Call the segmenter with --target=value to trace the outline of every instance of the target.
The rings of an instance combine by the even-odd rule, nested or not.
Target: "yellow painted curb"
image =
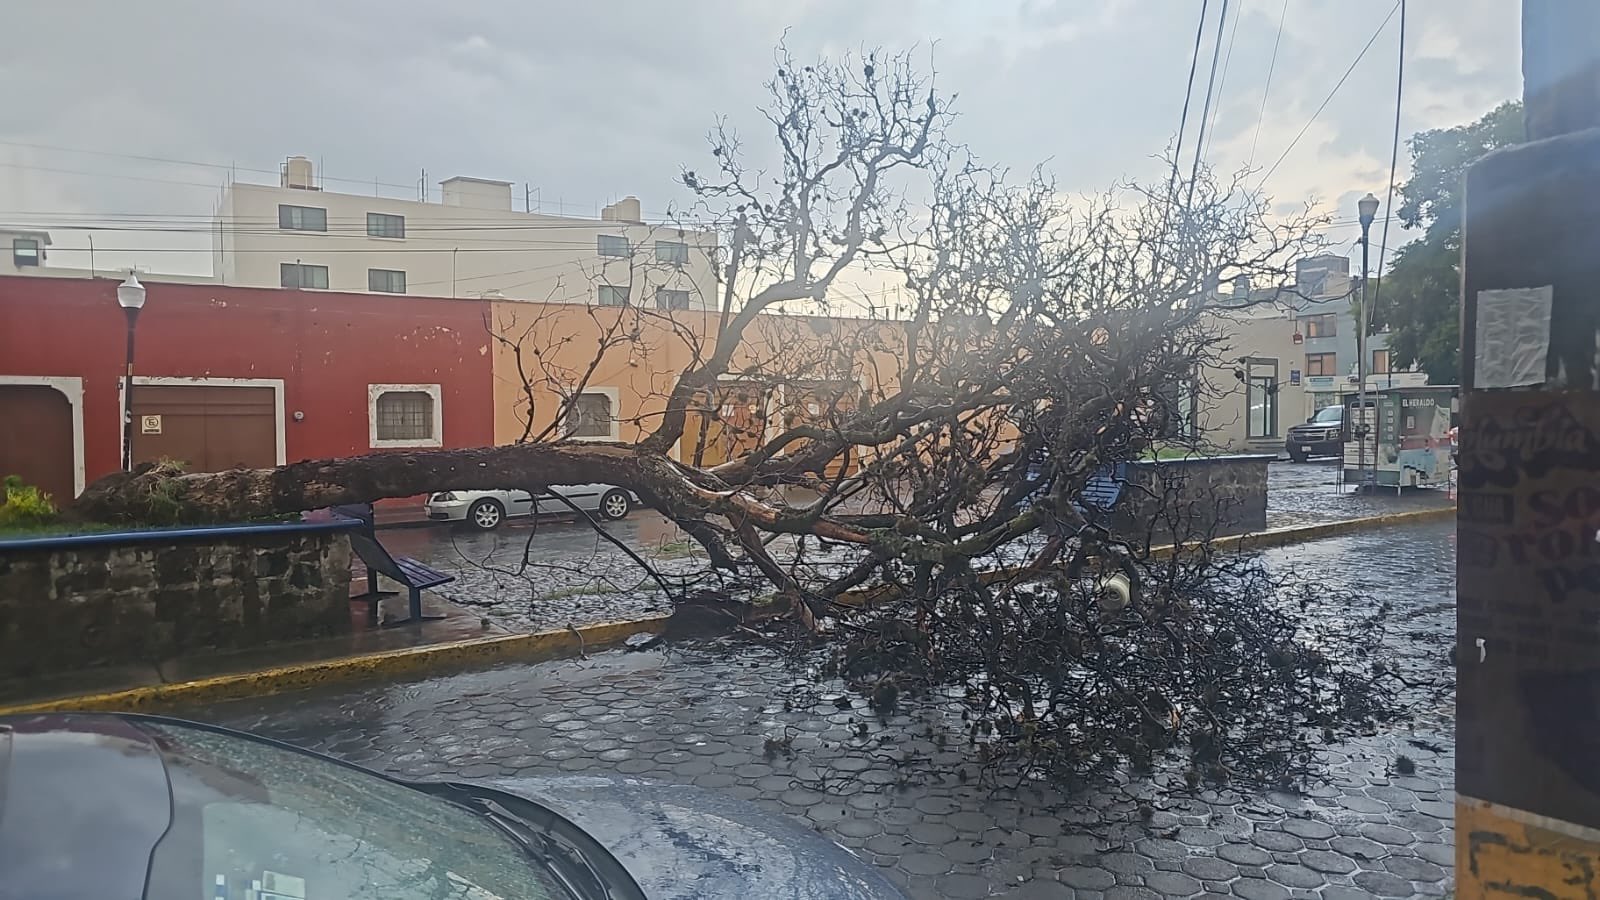
[[[464,670],[500,662],[539,660],[577,655],[578,651],[612,646],[639,632],[661,633],[669,616],[656,616],[632,620],[450,642],[270,668],[187,681],[10,705],[0,705],[0,714],[78,711],[124,711],[184,703],[206,703],[264,695],[346,681],[387,678],[454,668]],[[1251,550],[1309,541],[1353,532],[1454,518],[1455,507],[1442,507],[1312,525],[1287,527],[1256,533],[1214,539],[1212,547]],[[869,589],[840,596],[840,602],[857,605],[881,598],[883,589]],[[1000,581],[1018,572],[1016,568],[985,573],[985,581]],[[1155,555],[1171,554],[1173,546],[1152,548]]]
[[[577,655],[580,650],[616,645],[631,635],[641,632],[659,633],[668,621],[665,615],[634,620],[602,623],[582,627],[472,639],[277,667],[195,680],[4,706],[0,706],[0,714],[76,711],[124,711],[181,703],[204,703],[263,695],[362,678],[390,677],[452,667],[464,669],[504,661],[545,659]]]

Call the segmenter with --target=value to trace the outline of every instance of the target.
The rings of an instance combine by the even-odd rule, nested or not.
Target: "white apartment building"
[[[283,164],[278,186],[233,182],[225,187],[212,233],[214,277],[229,285],[640,306],[656,309],[702,309],[718,307],[714,261],[715,233],[643,222],[639,200],[630,196],[603,209],[598,220],[514,210],[512,183],[457,176],[441,182],[438,203],[322,191],[310,159],[293,156]]]

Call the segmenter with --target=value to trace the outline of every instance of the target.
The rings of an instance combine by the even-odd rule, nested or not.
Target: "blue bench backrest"
[[[1082,500],[1089,507],[1103,512],[1112,509],[1119,499],[1125,483],[1125,464],[1118,464],[1114,467],[1104,467],[1089,477],[1082,493]]]
[[[409,584],[409,580],[399,565],[382,545],[378,542],[373,534],[362,530],[353,530],[348,535],[352,549],[367,567],[394,580]]]

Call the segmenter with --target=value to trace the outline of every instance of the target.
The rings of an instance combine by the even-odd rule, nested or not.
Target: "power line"
[[[1213,94],[1216,83],[1218,62],[1221,52],[1223,29],[1228,10],[1228,0],[1223,0],[1219,17],[1208,81],[1208,85],[1200,120],[1200,129],[1197,140],[1188,194],[1185,207],[1190,205],[1202,157],[1206,134],[1207,119],[1209,115]]]
[[[1399,45],[1397,55],[1397,65],[1395,115],[1390,169],[1385,210],[1392,209],[1396,178],[1398,154],[1401,137],[1401,115],[1404,79],[1404,63],[1406,16],[1406,0],[1400,0]],[[1387,244],[1390,215],[1386,215],[1383,224],[1378,265],[1379,280],[1373,295],[1373,305],[1376,306],[1381,295],[1381,286],[1384,279],[1382,275]]]
[[[1172,193],[1178,175],[1188,112],[1192,96],[1193,86],[1208,8],[1209,0],[1203,0],[1201,14],[1197,28],[1188,77],[1184,102],[1180,119],[1180,124],[1173,156],[1172,170],[1169,180],[1168,195]]]
[[[1332,99],[1373,45],[1401,5],[1402,0],[1396,0],[1396,3],[1319,106],[1263,177],[1261,183],[1265,183],[1281,164]]]
[[[329,230],[321,231],[284,230],[273,227],[229,227],[220,229],[214,225],[171,225],[155,223],[131,223],[120,225],[106,225],[87,223],[64,224],[3,222],[0,227],[17,230],[40,231],[61,230],[95,232],[214,235],[221,233],[232,236],[294,238],[303,240],[330,239],[351,239],[366,240],[374,237],[364,230],[356,231]],[[561,248],[597,248],[596,240],[570,240],[511,237],[466,237],[459,232],[509,230],[513,229],[468,229],[440,228],[435,235],[424,231],[416,239],[434,242],[501,245],[508,249],[526,247]],[[409,249],[394,240],[367,249],[374,253],[397,252]],[[641,239],[631,243],[637,247],[643,247],[649,239]],[[714,245],[696,245],[698,249],[713,249]],[[658,239],[654,243],[664,243]]]
[[[98,178],[109,178],[219,190],[234,183],[270,189],[271,185],[240,182],[230,177],[216,182],[198,182],[148,176],[37,165],[29,163],[0,162],[0,168],[5,168]],[[282,174],[277,170],[263,169],[100,151],[30,144],[0,140],[0,145],[25,147],[199,167],[275,175]],[[417,184],[403,185],[367,179],[355,179],[318,175],[318,180],[397,188],[414,192]],[[398,197],[373,195],[375,199],[403,202],[428,203],[411,197]],[[589,204],[570,204],[558,202],[559,207],[576,206],[588,208]],[[346,196],[365,197],[365,194],[330,192]],[[553,215],[525,209],[529,215]],[[597,210],[605,204],[592,204]]]
[[[1289,0],[1284,0],[1281,12],[1271,58],[1263,92],[1263,97],[1247,163],[1247,169],[1253,162],[1254,156],[1267,103],[1284,26]]]
[[[1217,94],[1219,98],[1218,105],[1212,114],[1209,129],[1214,139],[1216,120],[1220,115],[1221,105],[1220,98],[1224,93],[1227,77],[1231,64],[1231,58],[1240,21],[1244,17],[1236,12],[1232,27],[1229,32],[1229,37],[1227,50],[1223,60],[1222,71],[1217,90]]]

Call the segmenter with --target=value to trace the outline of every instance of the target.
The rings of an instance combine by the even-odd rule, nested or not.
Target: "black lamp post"
[[[133,369],[135,346],[135,331],[139,313],[144,305],[146,297],[146,290],[131,271],[128,278],[117,287],[117,299],[125,314],[127,322],[126,337],[126,364],[124,380],[124,409],[122,467],[124,471],[131,471],[133,423],[132,405],[133,389]]]
[[[1354,429],[1358,440],[1358,462],[1363,486],[1370,484],[1367,466],[1367,441],[1377,417],[1367,406],[1366,378],[1368,365],[1367,352],[1370,227],[1381,203],[1370,191],[1357,202],[1361,231],[1362,257],[1362,274],[1361,295],[1358,310],[1357,352],[1358,356],[1358,409],[1363,422],[1359,428]]]

